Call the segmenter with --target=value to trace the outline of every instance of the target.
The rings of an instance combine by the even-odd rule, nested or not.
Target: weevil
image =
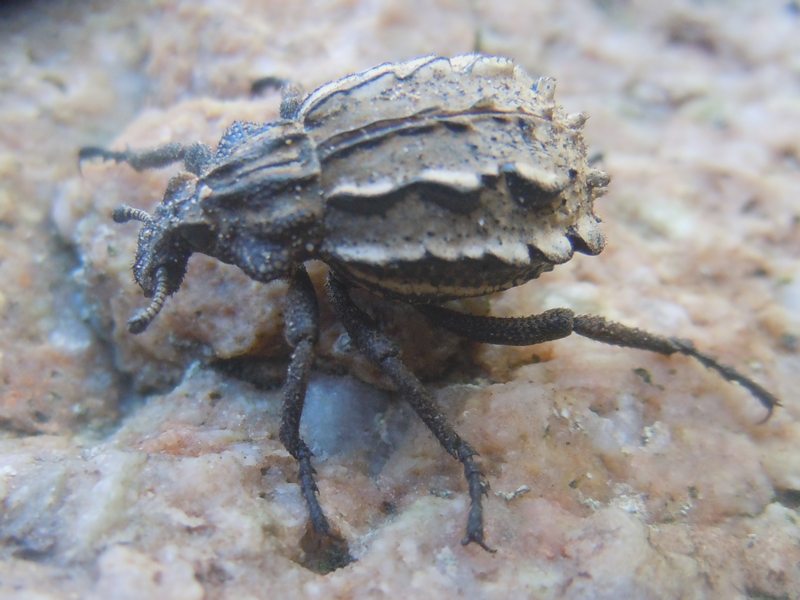
[[[79,159],[99,158],[127,163],[138,171],[184,161],[185,171],[173,177],[153,215],[127,205],[114,210],[115,222],[142,221],[133,273],[150,304],[127,322],[131,333],[141,333],[155,318],[168,296],[179,290],[190,256],[197,251],[238,267],[256,281],[288,280],[284,333],[292,352],[284,385],[280,440],[298,463],[299,481],[313,530],[321,537],[336,536],[319,502],[310,449],[298,433],[318,333],[318,300],[303,263],[316,258],[328,265],[327,297],[356,348],[380,368],[447,452],[462,464],[470,501],[463,545],[474,543],[492,552],[484,537],[482,499],[488,488],[473,447],[454,430],[420,381],[404,364],[398,348],[349,296],[353,286],[392,300],[412,304],[438,326],[477,341],[491,344],[530,345],[578,334],[609,344],[647,350],[665,355],[686,354],[752,393],[771,414],[778,398],[746,376],[696,349],[690,341],[659,335],[563,308],[517,319],[468,315],[443,306],[446,301],[486,294],[518,286],[571,259],[574,252],[597,255],[605,242],[592,206],[610,182],[607,173],[589,166],[581,131],[587,116],[567,113],[554,101],[555,80],[547,77],[532,78],[510,59],[473,54],[448,58],[433,56],[383,65],[327,83],[302,99],[297,93],[285,93],[278,120],[267,123],[234,122],[213,150],[204,144],[170,144],[142,152],[83,148]]]

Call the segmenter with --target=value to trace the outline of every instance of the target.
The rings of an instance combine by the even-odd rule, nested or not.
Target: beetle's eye
[[[181,236],[195,251],[209,247],[213,240],[213,233],[207,225],[201,224],[183,225],[179,230]]]

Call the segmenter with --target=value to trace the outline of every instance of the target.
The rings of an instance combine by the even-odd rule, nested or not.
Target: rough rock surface
[[[320,0],[312,2],[39,2],[4,3],[0,14],[0,598],[393,598],[397,596],[495,598],[800,598],[800,403],[800,88],[800,12],[793,2],[597,2]],[[665,358],[573,338],[526,349],[471,345],[440,336],[411,315],[377,307],[457,428],[479,451],[492,488],[486,503],[488,540],[498,554],[460,545],[467,505],[461,471],[369,366],[352,353],[324,305],[320,365],[312,383],[303,432],[314,450],[323,503],[358,561],[328,574],[302,550],[306,521],[294,463],[278,441],[281,370],[287,358],[280,327],[284,284],[258,285],[230,267],[194,256],[185,284],[145,335],[130,336],[123,322],[143,300],[129,273],[137,228],[112,224],[108,215],[116,204],[153,205],[172,169],[137,174],[125,166],[87,164],[77,173],[76,150],[83,145],[146,146],[173,140],[214,142],[233,119],[268,120],[277,115],[278,95],[248,96],[249,82],[263,75],[290,77],[307,88],[380,62],[431,53],[469,52],[477,39],[487,53],[509,55],[532,72],[559,80],[558,101],[572,111],[587,111],[586,141],[612,176],[611,192],[596,204],[609,244],[599,257],[580,257],[527,285],[471,305],[498,315],[522,315],[561,305],[687,338],[762,382],[785,403],[765,425],[757,401],[686,358]],[[325,269],[317,263],[311,269],[318,285]]]

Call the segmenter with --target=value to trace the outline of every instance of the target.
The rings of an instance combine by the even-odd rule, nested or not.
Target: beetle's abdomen
[[[424,260],[408,261],[396,261],[380,266],[356,262],[341,263],[334,261],[328,261],[332,268],[344,279],[368,289],[381,296],[412,302],[427,303],[477,296],[508,289],[522,284],[553,268],[552,264],[546,261],[533,261],[526,267],[519,265],[509,265],[487,255],[476,259],[464,258],[457,261],[445,261],[431,257]]]
[[[477,295],[517,285],[569,259],[575,249],[595,254],[602,249],[603,239],[592,211],[592,200],[608,181],[604,174],[587,168],[585,150],[579,130],[583,120],[580,116],[566,117],[552,101],[552,79],[534,81],[508,60],[472,56],[453,59],[426,59],[382,67],[329,84],[309,96],[297,113],[307,133],[316,142],[325,206],[322,258],[347,278],[390,295],[429,300]]]

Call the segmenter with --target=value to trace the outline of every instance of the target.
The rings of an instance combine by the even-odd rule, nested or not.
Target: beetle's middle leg
[[[466,532],[461,544],[476,543],[489,552],[495,552],[484,542],[482,498],[487,492],[488,485],[475,459],[477,452],[457,434],[447,421],[445,416],[436,406],[430,394],[413,373],[403,364],[398,347],[377,329],[377,325],[360,309],[353,303],[346,286],[332,274],[328,277],[327,288],[332,307],[356,346],[386,374],[396,386],[403,398],[407,401],[448,453],[461,462],[467,482],[471,504],[468,516]]]
[[[434,305],[418,305],[418,309],[429,317],[434,323],[463,336],[480,342],[505,345],[530,345],[565,337],[574,333],[608,344],[651,351],[665,355],[680,353],[694,358],[704,366],[715,371],[728,381],[739,384],[750,392],[768,411],[764,420],[768,419],[774,408],[781,403],[774,395],[752,380],[731,367],[720,363],[712,357],[697,350],[692,342],[682,339],[663,336],[620,324],[595,315],[575,315],[570,309],[553,309],[537,315],[519,318],[504,318],[469,315]]]

